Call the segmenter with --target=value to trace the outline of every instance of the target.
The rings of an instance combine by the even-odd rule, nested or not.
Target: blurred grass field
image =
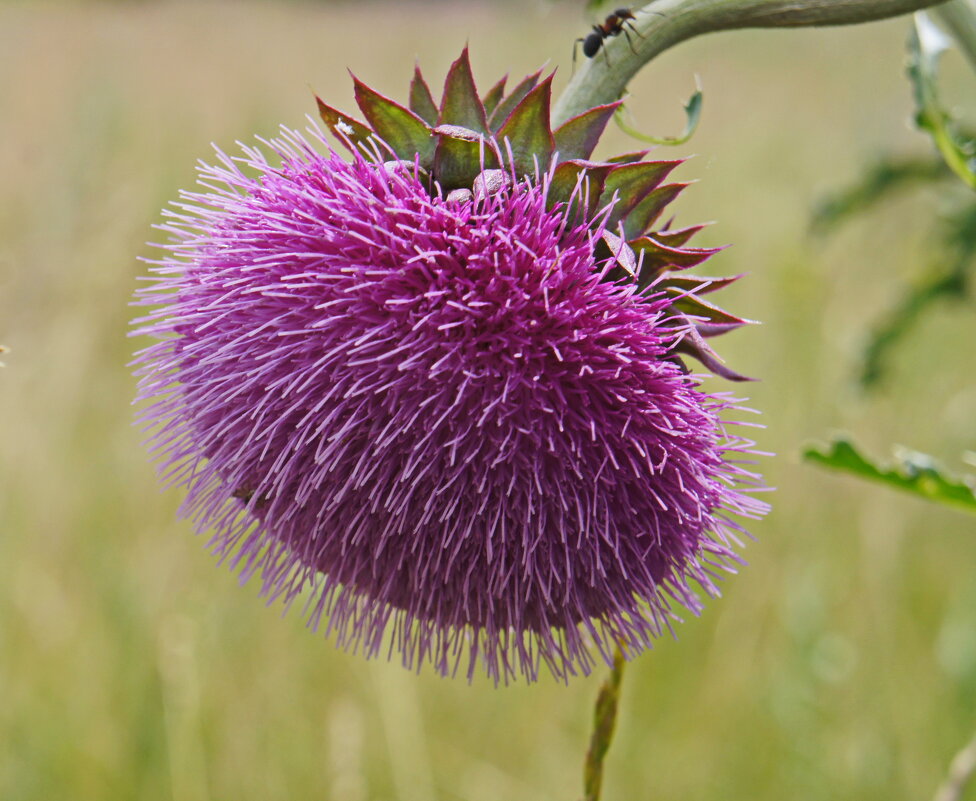
[[[132,420],[128,302],[162,206],[194,181],[194,160],[285,124],[301,127],[314,106],[309,86],[340,108],[354,109],[346,66],[387,94],[402,98],[416,56],[435,85],[466,40],[483,87],[507,71],[518,77],[549,59],[566,82],[572,42],[588,25],[575,5],[346,5],[232,3],[0,4],[0,340],[12,348],[0,377],[0,800],[100,800],[567,801],[578,797],[591,705],[601,677],[495,689],[482,679],[470,685],[339,652],[292,613],[283,618],[214,560],[175,513],[180,494],[160,491]],[[722,33],[684,44],[655,62],[632,86],[634,111],[643,126],[663,135],[681,130],[681,108],[698,72],[706,90],[700,133],[678,155],[697,154],[678,176],[701,179],[676,206],[681,221],[718,220],[704,235],[711,244],[735,243],[709,266],[710,272],[751,274],[730,291],[728,308],[764,322],[721,343],[730,365],[763,381],[743,388],[769,427],[759,435],[775,506],[747,549],[748,568],[725,583],[725,596],[629,667],[618,736],[608,761],[604,800],[926,799],[976,724],[976,531],[971,518],[819,471],[796,459],[803,442],[849,429],[877,456],[893,441],[945,457],[951,468],[976,441],[973,307],[941,306],[896,355],[889,390],[866,398],[853,387],[860,345],[872,322],[928,258],[929,227],[941,204],[933,189],[907,195],[819,242],[805,234],[813,204],[886,150],[924,153],[928,143],[909,129],[910,91],[903,77],[904,20],[846,30]],[[973,82],[957,69],[952,89],[973,96]],[[606,152],[638,148],[615,131]]]

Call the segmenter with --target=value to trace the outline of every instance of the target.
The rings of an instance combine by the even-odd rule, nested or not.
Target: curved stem
[[[942,0],[657,0],[635,12],[635,32],[629,39],[617,37],[604,40],[604,49],[578,69],[553,109],[553,124],[558,125],[594,106],[615,101],[623,96],[628,82],[645,64],[675,44],[698,35],[715,31],[757,27],[793,27],[856,24],[900,15],[935,5]]]
[[[584,766],[584,801],[599,801],[602,783],[604,759],[611,743],[614,731],[620,695],[620,687],[624,668],[626,663],[619,647],[615,653],[610,674],[601,686],[594,709],[594,724]]]

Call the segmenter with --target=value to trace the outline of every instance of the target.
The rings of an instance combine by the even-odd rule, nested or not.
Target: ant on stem
[[[632,10],[627,8],[619,8],[605,18],[603,24],[593,25],[593,31],[584,38],[582,37],[575,40],[573,54],[573,63],[575,68],[578,44],[582,42],[584,55],[591,59],[597,55],[606,39],[624,34],[632,51],[636,54],[628,29],[640,38],[644,38],[639,32],[633,23],[636,18]],[[604,49],[604,55],[609,66],[609,57]]]

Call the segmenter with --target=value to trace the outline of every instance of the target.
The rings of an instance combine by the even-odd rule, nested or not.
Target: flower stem
[[[558,125],[594,106],[612,102],[622,97],[631,78],[648,62],[675,44],[703,33],[743,28],[820,26],[854,24],[892,17],[935,5],[942,0],[655,0],[635,12],[634,29],[627,41],[623,36],[607,39],[599,53],[580,67],[553,108],[553,124]]]
[[[976,71],[976,2],[972,0],[952,0],[939,6],[933,10],[933,14],[951,33],[961,50],[966,56],[972,68]]]
[[[625,662],[621,649],[618,647],[615,652],[613,663],[610,674],[601,686],[594,709],[594,723],[584,767],[584,801],[599,801],[603,774],[603,762],[612,741],[615,726],[620,695],[620,688]]]
[[[976,771],[976,735],[962,750],[957,753],[950,764],[948,776],[936,792],[933,801],[960,801],[967,786]]]

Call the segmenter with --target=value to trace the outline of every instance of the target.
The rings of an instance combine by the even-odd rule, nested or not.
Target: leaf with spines
[[[671,306],[693,320],[694,325],[699,332],[706,337],[714,336],[734,330],[744,325],[754,322],[746,319],[737,317],[685,290],[669,287],[665,293],[674,298]]]
[[[649,280],[666,271],[673,269],[684,270],[702,263],[723,248],[676,248],[663,245],[656,240],[653,235],[648,235],[629,240],[632,248],[642,257],[642,281],[645,270]]]
[[[409,160],[419,155],[421,166],[428,167],[433,161],[435,141],[431,127],[420,117],[408,109],[376,92],[353,76],[355,97],[360,109],[377,136],[389,145],[400,159]]]
[[[510,114],[514,109],[537,84],[543,70],[539,70],[535,73],[524,78],[509,95],[503,97],[490,115],[489,122],[492,131],[497,131],[505,122]]]
[[[951,40],[923,13],[917,13],[909,42],[908,74],[913,86],[916,105],[915,123],[920,129],[929,133],[936,147],[946,163],[970,189],[976,189],[976,140],[960,137],[949,112],[941,105],[936,88],[939,60],[943,52],[948,49]]]
[[[660,281],[657,286],[661,288],[673,288],[698,295],[706,294],[726,287],[743,277],[743,273],[735,276],[721,277],[711,277],[680,275],[672,275]]]
[[[688,355],[696,359],[711,372],[728,380],[738,382],[755,380],[737,372],[726,366],[693,325],[689,325],[684,331],[682,337],[673,348],[676,353]]]
[[[355,151],[356,146],[366,143],[373,135],[373,131],[365,124],[348,116],[326,104],[316,95],[316,100],[320,117],[330,132],[346,146]]]
[[[651,151],[647,150],[643,150],[621,154],[607,158],[605,161],[612,164],[625,164],[634,163],[642,160]]]
[[[608,174],[604,189],[604,198],[608,203],[612,196],[616,196],[616,201],[607,222],[608,227],[616,227],[618,222],[629,219],[631,214],[638,206],[667,176],[680,163],[679,159],[673,161],[639,162],[618,166]],[[627,230],[630,226],[625,221],[625,230],[629,239],[646,229],[646,225],[638,231]]]
[[[897,461],[894,466],[879,465],[861,454],[852,442],[839,437],[827,446],[809,446],[802,452],[805,459],[828,468],[853,474],[943,505],[950,506],[976,514],[976,483],[972,478],[960,479],[947,473],[932,457],[902,448],[896,453]]]
[[[532,175],[537,168],[541,175],[547,170],[555,148],[553,137],[549,123],[549,112],[551,104],[551,89],[552,75],[529,92],[513,110],[503,125],[496,133],[498,140],[503,143],[507,140],[511,151],[512,165],[517,173]]]
[[[416,65],[414,75],[411,81],[409,93],[409,108],[431,126],[437,125],[439,112],[435,103],[430,89],[422,75],[419,65]]]
[[[507,81],[507,75],[497,82],[492,87],[485,95],[483,99],[483,105],[485,109],[486,115],[490,118],[497,106],[504,96],[504,92]]]
[[[619,107],[619,102],[595,107],[567,121],[553,132],[555,146],[561,160],[582,159],[589,159],[615,110]]]
[[[707,224],[699,224],[675,230],[662,230],[654,233],[654,237],[656,241],[668,247],[678,248],[685,244],[692,236],[707,226]]]
[[[438,125],[456,125],[476,131],[481,134],[489,134],[488,123],[484,105],[479,97],[471,70],[468,51],[466,46],[460,57],[450,66],[446,79],[438,120]]]
[[[635,206],[625,222],[625,230],[628,238],[638,237],[644,232],[650,229],[664,211],[690,183],[674,183],[656,187],[642,197],[639,203]]]
[[[554,169],[549,187],[548,200],[550,209],[560,203],[568,203],[572,206],[567,212],[570,219],[591,219],[599,206],[607,174],[613,169],[613,165],[581,160],[563,161]]]
[[[475,131],[454,125],[443,125],[433,129],[437,139],[433,165],[433,171],[437,181],[445,191],[460,188],[471,188],[478,175],[484,170],[498,168],[499,162],[493,143]]]

